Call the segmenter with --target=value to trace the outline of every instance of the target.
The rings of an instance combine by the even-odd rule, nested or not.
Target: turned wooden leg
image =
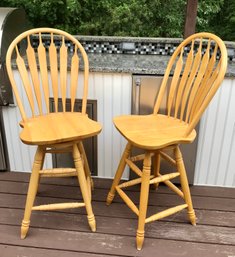
[[[154,161],[153,165],[154,169],[154,177],[158,177],[160,174],[160,166],[161,158],[159,152],[157,151],[154,156]],[[156,183],[152,185],[155,187],[153,188],[157,189],[159,185],[159,183]]]
[[[41,163],[40,170],[44,170],[43,169],[45,158],[45,149],[41,149],[43,150],[42,156],[42,160]],[[36,191],[37,192],[38,192],[41,179],[41,176],[39,175],[37,188]]]
[[[78,148],[81,154],[82,160],[84,171],[85,176],[87,184],[89,196],[90,198],[91,201],[92,199],[92,192],[90,191],[94,190],[94,184],[93,179],[92,179],[90,170],[88,162],[85,151],[84,147],[82,142],[80,141],[78,144]]]
[[[126,165],[126,161],[125,160],[129,157],[131,149],[131,144],[128,142],[126,146],[120,161],[119,164],[118,168],[115,175],[111,188],[109,192],[106,200],[106,204],[109,205],[111,204],[115,195],[116,190],[116,186],[118,185],[120,181]]]
[[[138,227],[137,231],[136,238],[137,249],[141,251],[142,247],[144,240],[144,233],[145,221],[148,203],[149,189],[150,184],[149,183],[150,179],[151,167],[151,157],[149,152],[148,151],[145,155],[145,157],[143,165],[143,173],[141,178],[142,178],[140,193],[139,215],[138,223]]]
[[[91,203],[91,199],[89,195],[89,190],[88,188],[84,170],[82,161],[80,153],[76,144],[74,144],[73,147],[73,155],[75,167],[77,171],[78,175],[78,179],[80,186],[81,191],[85,205],[87,213],[88,222],[92,231],[95,232],[96,230],[96,224],[95,217],[93,213]]]
[[[24,216],[21,227],[21,239],[24,239],[26,236],[29,228],[30,220],[32,209],[37,191],[38,187],[39,179],[39,172],[42,166],[42,164],[44,156],[44,152],[42,148],[38,147],[35,156],[32,171],[29,184],[26,202]]]
[[[84,147],[82,142],[81,140],[78,144],[78,148],[80,152],[82,155],[84,163],[84,169],[87,180],[89,180],[88,183],[89,184],[90,184],[91,189],[94,190],[94,184],[93,179],[92,179],[90,170],[88,161],[86,155]]]
[[[184,198],[186,203],[188,206],[188,215],[190,222],[191,220],[192,225],[196,225],[196,221],[195,210],[194,212],[191,196],[188,181],[186,172],[182,156],[182,155],[178,145],[174,150],[176,162],[178,171],[180,174],[180,179],[182,190],[184,194]]]

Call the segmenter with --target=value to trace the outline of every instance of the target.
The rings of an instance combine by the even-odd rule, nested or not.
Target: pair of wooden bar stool
[[[25,144],[36,145],[37,149],[33,165],[28,191],[24,216],[21,228],[21,238],[25,238],[28,232],[32,210],[51,210],[82,207],[86,207],[88,222],[93,232],[97,229],[91,203],[91,189],[93,184],[87,160],[82,141],[86,138],[97,135],[101,130],[101,125],[97,122],[89,119],[86,113],[89,65],[87,55],[83,47],[72,35],[60,30],[49,28],[39,28],[27,31],[18,36],[11,44],[8,50],[6,59],[7,69],[16,100],[22,117],[20,138]],[[152,115],[125,115],[114,118],[114,123],[119,132],[126,138],[127,143],[121,159],[111,188],[106,200],[108,205],[112,202],[116,191],[138,218],[138,225],[136,239],[137,249],[141,250],[144,239],[144,230],[145,224],[162,218],[187,208],[190,222],[195,226],[196,218],[193,207],[184,164],[179,145],[192,142],[196,136],[195,127],[199,120],[224,78],[227,65],[227,54],[226,47],[221,39],[211,33],[197,33],[184,40],[175,50],[169,61],[156,102]],[[84,202],[53,204],[34,206],[34,202],[40,177],[69,176],[78,176],[78,178]],[[146,218],[150,185],[157,187],[161,181],[184,200],[184,204],[173,207]],[[75,168],[43,169],[44,156],[48,153],[62,153],[71,152],[74,160]],[[124,191],[124,188],[140,184],[140,197],[139,206],[136,206]],[[163,175],[160,170],[161,159],[165,159],[176,167],[176,171]],[[126,165],[138,176],[132,180],[119,184]],[[74,112],[75,99],[82,96],[82,112]],[[141,149],[145,152],[136,156],[132,156],[131,151],[134,146]],[[174,185],[170,180],[176,177],[180,178],[181,189]],[[163,101],[166,102],[166,113],[160,114],[159,109]],[[143,159],[143,169],[138,168],[135,162]],[[53,98],[55,112],[51,111],[49,99]],[[58,104],[60,97],[62,101],[62,113],[58,109]],[[71,109],[65,104],[68,97],[71,102]],[[173,152],[173,156],[169,156],[166,152],[170,148]],[[80,73],[82,77],[82,86],[78,84]],[[41,38],[47,34],[45,42]],[[83,69],[79,72],[81,65]]]

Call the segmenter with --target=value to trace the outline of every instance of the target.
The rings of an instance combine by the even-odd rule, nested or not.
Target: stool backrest
[[[83,47],[75,37],[66,32],[57,29],[49,28],[35,28],[27,31],[19,35],[10,45],[7,53],[6,62],[8,74],[21,115],[23,120],[27,119],[27,115],[33,117],[51,112],[48,99],[52,98],[54,103],[53,111],[59,112],[59,97],[62,101],[62,112],[74,111],[74,107],[77,91],[81,89],[82,101],[82,114],[86,113],[88,82],[89,65],[87,55]],[[78,85],[78,77],[79,73],[83,73],[83,80],[82,85]],[[70,99],[71,108],[66,107],[66,98]],[[30,114],[25,108],[30,108],[31,112]],[[80,65],[84,68],[79,72]]]
[[[209,33],[197,33],[187,38],[177,47],[169,61],[155,105],[154,110],[154,114],[158,114],[161,103],[167,93],[167,115],[177,118],[189,124],[188,128],[186,132],[186,136],[190,134],[195,127],[223,80],[227,69],[227,52],[225,44],[220,38],[213,34]],[[168,88],[168,83],[170,83],[170,87]]]

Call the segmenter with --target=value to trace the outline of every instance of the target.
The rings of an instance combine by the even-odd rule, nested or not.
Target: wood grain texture
[[[178,115],[178,111],[180,106],[185,106],[183,107],[181,107],[180,118],[180,120],[183,120],[184,109],[186,104],[184,100],[183,94],[185,90],[185,86],[188,80],[189,73],[190,73],[194,57],[193,54],[194,39],[191,43],[190,51],[188,54],[184,69],[180,82],[176,98],[175,109],[175,119]]]
[[[133,115],[119,116],[114,118],[114,123],[116,127],[123,136],[134,145],[141,148],[146,149],[160,149],[167,146],[179,143],[188,143],[193,141],[196,136],[196,131],[194,130],[189,136],[185,136],[185,132],[186,132],[188,128],[188,124],[184,122],[174,118],[159,114],[160,115]]]
[[[67,58],[68,58],[67,54],[68,50],[65,44],[65,39],[63,35],[62,38],[62,44],[60,48],[60,82],[61,92],[62,100],[63,112],[66,112],[66,99],[67,81]]]
[[[38,105],[42,96],[44,98],[43,102],[46,107],[44,111],[45,113],[49,113],[49,96],[51,91],[54,94],[57,111],[57,102],[59,91],[63,100],[63,108],[65,112],[65,97],[74,98],[76,94],[74,84],[76,84],[78,71],[80,69],[77,55],[80,53],[83,60],[84,69],[82,73],[84,74],[84,82],[82,88],[83,93],[82,94],[83,100],[82,113],[86,114],[86,106],[88,87],[88,83],[89,67],[87,55],[81,44],[71,35],[63,31],[49,28],[40,28],[38,29],[33,29],[25,32],[18,36],[12,43],[8,50],[7,59],[7,68],[11,82],[13,86],[13,90],[16,96],[17,104],[23,108],[17,87],[19,87],[16,82],[13,73],[11,65],[12,59],[12,55],[14,51],[18,51],[17,56],[18,61],[17,62],[22,78],[26,84],[26,91],[32,112],[33,115],[37,115],[34,109],[34,100],[37,99]],[[24,56],[19,53],[17,45],[26,38],[27,40],[27,56]],[[67,88],[72,86],[67,78],[68,70],[68,63],[70,59],[71,69],[72,67],[72,77],[71,82],[73,85],[73,90],[69,91],[71,95],[67,96]],[[51,41],[48,48],[48,59],[47,57],[46,48],[43,43],[42,36],[43,32],[49,34]],[[30,41],[32,35],[37,35],[39,42],[37,49],[32,49]],[[28,58],[29,70],[32,74],[32,84],[30,83],[24,62],[24,58]],[[58,36],[63,40],[57,52],[53,37]],[[73,56],[69,54],[65,41],[73,46],[75,50]],[[20,109],[23,120],[25,119],[26,110]],[[48,71],[48,67],[50,67],[50,77]],[[35,59],[35,50],[37,52],[37,56]],[[34,92],[32,92],[32,88],[35,88]]]
[[[73,140],[78,141],[91,136],[97,135],[101,130],[101,125],[98,123],[88,118],[87,116],[80,113],[75,112],[73,113],[53,113],[43,116],[36,117],[28,120],[22,124],[23,129],[20,135],[21,140],[25,143],[35,145],[42,145],[59,143]]]
[[[137,253],[133,248],[133,243],[132,245],[133,238],[130,236],[114,235],[99,233],[92,234],[85,232],[64,231],[40,229],[41,234],[40,239],[32,236],[28,239],[28,247],[32,247],[34,248],[38,247],[39,241],[42,249],[54,249],[77,252],[82,252],[104,254],[110,254],[114,253],[121,256],[174,256],[183,252],[188,255],[195,257],[199,254],[207,257],[229,255],[233,254],[234,246],[226,245],[205,244],[201,244],[190,242],[159,239],[149,238],[143,251]],[[7,244],[10,242],[14,245],[18,244],[20,246],[25,245],[23,240],[18,241],[14,235],[17,228],[5,225],[1,225],[1,232],[7,233],[2,240],[2,244]],[[32,235],[37,233],[36,229],[32,228]],[[58,241],[63,241],[63,244],[58,244]],[[93,243],[88,246],[87,242],[93,242]],[[54,241],[49,239],[54,238]],[[158,250],[156,254],[156,249]]]
[[[177,47],[168,64],[154,109],[154,114],[157,114],[164,94],[169,76],[173,73],[173,79],[168,97],[168,115],[170,115],[172,107],[176,106],[174,116],[176,119],[180,113],[179,118],[189,123],[189,126],[185,135],[189,135],[195,127],[206,108],[223,80],[227,66],[227,51],[225,45],[221,39],[214,35],[209,33],[198,33],[193,35],[192,35],[186,39]],[[179,72],[183,64],[183,67],[181,81],[178,81]],[[184,53],[185,58],[182,59],[182,52],[189,48],[190,49],[189,54]],[[218,51],[220,54],[219,60],[214,61]],[[205,47],[205,54],[202,50],[202,46]],[[208,53],[212,51],[212,55]]]
[[[38,257],[47,256],[92,256],[96,257],[105,256],[141,256],[145,257],[152,256],[168,256],[182,255],[182,251],[187,256],[197,256],[202,255],[207,257],[232,255],[235,248],[234,234],[235,222],[235,213],[233,209],[234,189],[218,188],[196,186],[191,187],[192,197],[196,199],[198,223],[196,228],[186,223],[186,213],[183,211],[153,223],[146,224],[145,244],[142,250],[137,252],[134,246],[135,237],[136,217],[120,199],[116,198],[111,207],[105,206],[105,196],[111,181],[106,179],[94,179],[96,187],[92,206],[97,219],[97,233],[92,233],[84,220],[85,209],[70,209],[51,212],[36,212],[32,213],[30,236],[25,240],[20,240],[16,235],[23,212],[24,206],[24,200],[27,189],[28,173],[0,173],[0,249],[3,257],[16,256]],[[68,196],[72,202],[76,202],[78,197],[75,178],[51,179],[44,178],[42,182],[36,202],[50,202],[55,199],[59,204]],[[158,191],[150,190],[150,196],[159,196],[158,199],[154,197],[148,210],[152,214],[168,205],[170,197],[173,198],[170,204],[174,205],[175,198],[173,193],[165,187],[160,185]],[[128,194],[138,200],[138,193],[137,188],[129,188]],[[217,202],[217,209],[211,210],[212,202]],[[224,205],[226,201],[227,211],[217,210],[224,208],[220,204]],[[51,191],[51,197],[45,196]]]
[[[182,49],[178,59],[176,63],[176,65],[173,77],[171,82],[170,89],[168,97],[167,107],[168,111],[168,116],[172,115],[171,114],[172,106],[173,106],[173,102],[175,98],[176,91],[178,88],[179,79],[182,71],[183,65],[183,49]]]
[[[27,44],[28,44],[26,52],[27,54],[28,63],[32,80],[33,82],[33,86],[39,110],[39,114],[42,115],[42,102],[39,77],[38,74],[36,58],[34,49],[33,48],[30,41],[30,37],[28,35],[27,40]]]
[[[88,118],[86,111],[88,83],[88,72],[89,68],[87,56],[83,47],[73,36],[61,30],[49,28],[37,28],[25,32],[19,35],[10,45],[7,54],[7,68],[9,76],[18,105],[19,105],[22,118],[20,125],[22,128],[20,135],[22,142],[29,145],[36,145],[37,149],[34,160],[26,201],[24,216],[21,226],[21,238],[24,239],[28,233],[30,222],[31,212],[41,210],[51,210],[71,208],[86,207],[88,222],[92,231],[96,231],[96,224],[91,204],[91,178],[90,171],[82,144],[83,139],[97,135],[101,130],[100,124]],[[83,202],[44,204],[34,205],[34,201],[38,190],[40,179],[43,175],[50,177],[57,176],[72,176],[76,175],[81,189]],[[72,153],[75,166],[75,170],[61,169],[43,170],[45,155],[52,152],[67,153],[68,151]],[[80,53],[84,64],[84,81],[83,90],[82,109],[81,113],[73,112],[77,86],[76,88],[79,69],[78,57],[74,57]],[[17,88],[23,86],[33,115],[26,117],[26,112],[23,107],[23,103],[27,106],[22,99]],[[11,64],[14,51],[17,53],[16,62],[21,78],[21,83],[16,83]],[[42,39],[42,33],[50,34],[49,55]],[[26,58],[18,49],[18,45],[26,39],[28,44],[26,52]],[[50,111],[49,104],[50,93],[55,94],[54,98],[55,102],[55,113]],[[66,100],[68,91],[72,94],[68,97],[72,98],[72,110],[66,110]],[[38,36],[39,45],[34,50],[31,45],[31,37],[36,35]],[[76,47],[72,57],[68,55],[68,48],[65,41]],[[54,43],[54,37],[59,37],[62,39],[58,52]],[[68,60],[72,58],[71,73],[71,84],[68,78]],[[59,88],[62,100],[62,112],[58,112],[58,102]],[[24,58],[28,59],[29,65],[29,70],[26,69]],[[51,76],[49,76],[48,69],[50,63]],[[34,108],[37,103],[39,112]],[[59,60],[59,74],[58,71],[58,65],[57,60]],[[35,51],[38,55],[35,59]],[[31,75],[32,80],[28,79]]]
[[[77,54],[78,48],[77,50],[77,46],[75,46],[74,53],[71,62],[71,111],[74,111],[74,106],[75,102],[76,94],[78,83],[78,72],[77,72],[79,69],[79,58]]]
[[[39,45],[37,51],[38,49],[38,58],[39,62],[38,63],[40,68],[40,72],[42,83],[43,90],[44,96],[44,100],[46,107],[47,113],[49,113],[49,90],[48,73],[48,68],[47,61],[46,50],[42,42],[41,31],[39,34]]]
[[[33,92],[30,83],[29,79],[28,74],[25,63],[23,59],[20,55],[19,52],[18,47],[16,47],[16,54],[17,52],[16,62],[19,68],[19,73],[21,77],[25,91],[26,94],[28,99],[32,114],[32,116],[36,115],[34,113],[35,110],[34,107],[33,96]],[[20,101],[20,96],[16,96],[17,101]],[[21,103],[20,103],[21,105],[23,104]]]
[[[0,179],[1,183],[0,192],[7,192],[7,188],[10,187],[10,191],[15,192],[14,187],[20,195],[20,190],[23,194],[25,193],[24,189],[28,182],[30,177],[30,173],[20,172],[0,172]],[[235,188],[214,187],[202,186],[196,185],[198,186],[191,186],[190,188],[192,196],[202,198],[206,197],[208,198],[235,199]],[[48,189],[53,185],[56,187],[63,186],[68,189],[75,190],[77,189],[77,180],[73,176],[69,178],[42,178],[41,183],[41,187],[48,187]],[[112,184],[112,179],[100,178],[94,178],[96,186],[100,190],[108,190]],[[154,194],[168,194],[173,195],[173,193],[166,187],[160,185],[158,192],[154,192]],[[138,192],[140,188],[136,187],[131,187],[127,189],[132,192]],[[60,189],[54,190],[56,191]]]
[[[145,150],[145,154],[142,171],[132,162],[141,158],[134,157],[125,150],[119,164],[118,169],[106,201],[108,205],[113,201],[116,190],[124,201],[133,212],[138,215],[138,226],[136,234],[136,245],[138,250],[141,250],[143,245],[145,232],[145,224],[176,213],[187,207],[188,218],[192,225],[196,226],[196,217],[193,205],[188,182],[187,175],[179,145],[192,142],[196,136],[195,127],[209,103],[224,79],[227,65],[227,52],[226,47],[222,40],[215,35],[208,33],[197,33],[184,40],[176,49],[169,61],[157,98],[152,115],[127,115],[115,117],[113,121],[116,128],[128,142],[127,146],[132,147],[132,146]],[[183,199],[184,205],[174,201],[174,207],[167,208],[146,218],[148,204],[150,203],[149,194],[150,184],[155,184],[154,187],[157,188],[160,182],[165,182],[165,185]],[[138,184],[142,185],[140,187],[139,210],[136,206],[135,202],[123,191],[125,187]],[[127,163],[130,168],[139,178],[126,183],[119,184],[123,169]],[[167,98],[167,106],[166,115],[160,114],[158,112],[165,94],[167,82],[171,74],[173,74]],[[171,165],[176,166],[176,172],[161,175],[160,156],[170,163]],[[154,175],[152,179],[151,175],[151,158],[153,153],[157,154],[153,171]],[[170,180],[177,176],[179,176],[180,180],[181,189],[177,188]],[[174,153],[172,158],[164,153],[164,149],[172,147]],[[220,54],[219,60],[215,62],[218,50]],[[204,53],[203,47],[207,46]],[[191,49],[187,55],[188,48]],[[181,74],[183,80],[180,82]]]
[[[51,43],[49,47],[49,55],[50,65],[51,81],[52,85],[53,95],[55,106],[55,110],[57,113],[58,109],[58,100],[59,92],[58,75],[58,63],[57,52],[56,47],[54,42],[53,33],[51,33]]]

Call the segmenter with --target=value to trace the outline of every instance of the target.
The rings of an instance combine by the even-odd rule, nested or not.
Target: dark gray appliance
[[[6,69],[6,56],[7,50],[10,44],[14,39],[17,36],[24,31],[30,27],[27,21],[25,13],[23,9],[15,8],[6,8],[0,7],[0,171],[9,169],[8,161],[6,157],[7,153],[5,139],[4,128],[2,116],[2,108],[1,106],[5,106],[14,103],[13,95],[11,86],[8,77]]]
[[[5,157],[7,153],[6,144],[4,140],[5,139],[4,134],[3,125],[2,127],[3,121],[1,109],[2,108],[0,105],[0,171],[4,171],[7,170],[8,166],[9,166],[7,160],[7,158]]]
[[[132,92],[132,114],[139,114],[141,115],[150,114],[153,112],[153,108],[162,82],[163,76],[137,75],[133,75]],[[187,171],[189,183],[193,184],[195,164],[197,148],[197,137],[193,143],[189,144],[181,145],[181,149],[184,159],[185,166]],[[172,170],[172,169],[167,162],[161,161],[161,170],[166,171]],[[166,97],[164,102],[164,99],[160,108],[160,112],[165,114],[166,106]],[[135,153],[138,150],[134,150]],[[167,88],[169,89],[169,85]],[[196,130],[198,131],[198,127]]]
[[[14,102],[11,86],[8,77],[6,69],[6,55],[8,48],[10,44],[14,39],[17,36],[24,31],[29,27],[24,10],[16,8],[0,8],[0,105],[4,105],[13,104]]]
[[[90,169],[91,173],[92,176],[97,175],[97,136],[89,138],[83,140],[83,143]],[[74,167],[74,162],[71,153],[65,153],[61,154],[57,153],[58,154],[53,154],[53,167],[57,168],[60,167]],[[87,102],[87,113],[89,118],[93,120],[97,121],[97,100],[92,100],[88,99]],[[75,102],[75,111],[81,112],[82,104],[82,100],[80,99],[76,99]],[[66,99],[66,108],[67,110],[71,109],[71,103],[70,99]],[[51,97],[50,102],[50,108],[53,113],[54,111],[54,101]],[[59,99],[58,106],[59,111],[63,110],[62,109],[62,101],[63,100]]]

